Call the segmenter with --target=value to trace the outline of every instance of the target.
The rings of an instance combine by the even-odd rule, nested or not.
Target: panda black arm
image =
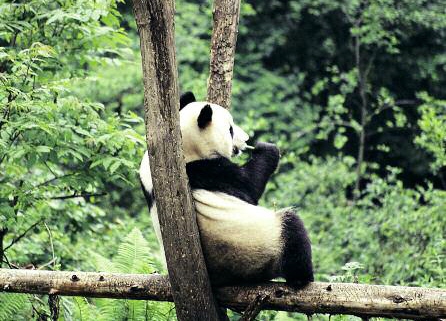
[[[239,166],[228,159],[224,157],[220,157],[211,159],[204,159],[186,163],[186,169],[190,185],[192,189],[202,189],[221,192],[234,196],[251,204],[257,205],[260,198],[264,191],[266,184],[270,177],[277,167],[279,159],[279,150],[275,145],[266,143],[257,143],[250,160],[244,166]]]
[[[140,181],[141,187],[145,197],[149,210],[151,210],[155,200],[154,201],[154,196],[153,189],[150,191],[147,190],[142,181],[141,179]]]
[[[277,168],[280,157],[279,149],[273,144],[268,143],[258,142],[253,150],[251,159],[244,165],[240,169],[242,176],[248,185],[252,189],[250,194],[254,196],[257,203],[264,191],[268,180]]]

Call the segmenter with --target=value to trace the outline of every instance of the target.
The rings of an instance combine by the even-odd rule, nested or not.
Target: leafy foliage
[[[1,99],[0,140],[0,229],[8,232],[6,239],[14,242],[13,235],[19,235],[32,224],[57,217],[82,223],[88,217],[95,218],[104,214],[95,204],[97,199],[107,194],[107,184],[121,180],[128,183],[136,168],[136,161],[143,138],[132,129],[133,124],[142,122],[140,118],[131,112],[120,115],[104,109],[103,104],[79,99],[73,94],[71,81],[87,74],[84,67],[110,63],[112,55],[119,57],[121,50],[119,46],[128,43],[127,38],[119,27],[118,14],[114,0],[93,3],[86,1],[61,1],[56,3],[35,1],[25,3],[2,3],[0,12],[2,24],[1,41],[9,45],[1,49],[0,62],[4,71],[1,75],[0,95]]]
[[[321,277],[328,280],[331,276],[342,275],[340,268],[343,264],[354,261],[360,262],[363,267],[359,274],[366,278],[360,280],[379,284],[400,284],[424,286],[429,285],[444,286],[446,263],[444,256],[446,245],[443,230],[445,219],[444,191],[420,188],[416,190],[404,188],[402,182],[397,179],[398,170],[390,169],[389,175],[386,179],[376,178],[366,188],[361,199],[354,203],[345,198],[340,180],[343,174],[348,177],[349,166],[342,160],[330,160],[326,164],[317,163],[293,174],[287,174],[289,181],[285,181],[293,192],[282,194],[280,186],[271,196],[280,206],[291,203],[296,205],[310,232],[315,254],[316,269]],[[312,181],[302,173],[313,178],[313,183],[302,184],[297,177],[306,182]]]
[[[436,100],[425,93],[420,95],[424,102],[424,104],[420,106],[421,118],[418,123],[422,132],[415,140],[416,143],[430,152],[435,157],[432,166],[433,170],[437,172],[441,168],[446,166],[446,101],[442,100]]]

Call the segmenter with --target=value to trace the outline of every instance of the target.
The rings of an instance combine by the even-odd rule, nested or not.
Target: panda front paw
[[[309,283],[314,282],[314,277],[312,273],[310,274],[312,275],[307,275],[306,277],[296,278],[292,278],[286,279],[286,284],[295,289],[300,289],[306,287]]]
[[[269,154],[271,157],[279,159],[280,157],[280,151],[278,147],[275,144],[263,142],[257,142],[255,146],[254,153],[260,154],[261,153]]]

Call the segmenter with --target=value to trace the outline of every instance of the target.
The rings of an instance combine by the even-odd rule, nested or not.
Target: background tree
[[[213,295],[201,246],[194,205],[186,171],[186,165],[182,149],[179,113],[180,99],[178,89],[174,23],[175,1],[155,1],[133,0],[133,8],[140,38],[144,91],[144,111],[148,154],[153,185],[153,192],[156,196],[157,217],[162,238],[163,247],[165,254],[169,279],[175,304],[178,320],[227,320],[225,316],[219,316],[219,311]]]

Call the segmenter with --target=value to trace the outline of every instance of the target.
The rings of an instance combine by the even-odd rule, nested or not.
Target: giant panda
[[[180,123],[186,167],[197,214],[197,219],[203,251],[211,281],[215,285],[230,285],[269,280],[278,277],[284,277],[288,283],[294,286],[303,286],[313,280],[313,272],[310,241],[302,221],[291,208],[275,211],[257,205],[260,198],[270,177],[277,168],[279,160],[279,150],[275,145],[267,143],[257,143],[249,160],[242,166],[233,163],[230,158],[245,148],[248,135],[239,127],[234,124],[231,114],[224,108],[218,105],[206,102],[197,102],[193,94],[189,92],[180,97]],[[141,161],[140,172],[140,180],[151,214],[153,223],[158,239],[163,250],[147,151]]]

